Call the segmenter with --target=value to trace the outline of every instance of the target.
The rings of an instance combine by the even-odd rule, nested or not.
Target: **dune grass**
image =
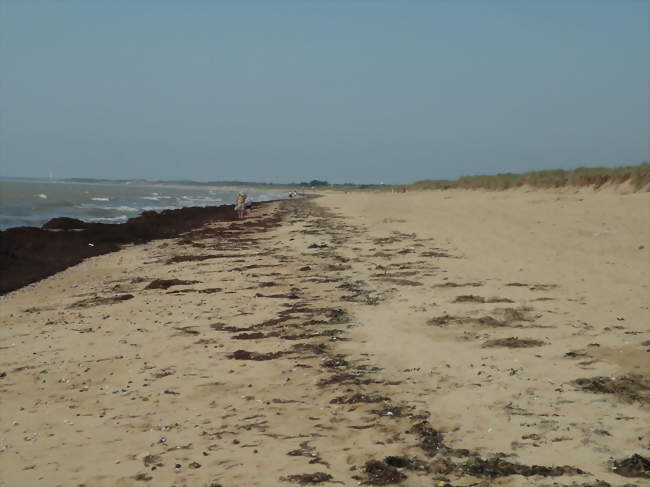
[[[525,186],[540,188],[557,188],[567,186],[573,186],[577,187],[592,186],[598,188],[606,184],[614,184],[629,183],[635,191],[650,188],[650,163],[646,162],[636,166],[624,166],[612,168],[584,167],[571,170],[555,170],[533,171],[519,174],[509,173],[492,175],[464,176],[455,181],[439,180],[428,180],[418,181],[408,186],[411,189],[449,189],[453,188],[501,190]]]

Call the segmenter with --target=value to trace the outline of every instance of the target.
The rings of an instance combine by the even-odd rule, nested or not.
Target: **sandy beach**
[[[650,484],[650,193],[568,188],[555,191],[439,191],[402,193],[340,193],[261,204],[243,221],[211,223],[171,239],[156,240],[92,258],[0,298],[0,486],[198,486],[223,487],[312,485],[501,486],[641,486]]]

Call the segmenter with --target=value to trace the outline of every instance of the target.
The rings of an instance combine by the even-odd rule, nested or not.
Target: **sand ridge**
[[[448,195],[465,202],[455,208],[489,208],[490,193],[438,192],[425,195],[330,195],[320,199],[277,202],[255,210],[254,217],[243,222],[212,224],[171,241],[158,241],[98,257],[2,298],[2,454],[1,485],[254,485],[329,484],[480,485],[589,485],[597,478],[616,486],[637,481],[613,473],[613,462],[648,454],[648,326],[643,292],[632,293],[624,286],[643,286],[644,271],[616,276],[611,295],[626,294],[627,300],[594,324],[588,306],[603,296],[574,286],[570,270],[540,272],[546,261],[527,261],[530,271],[520,271],[516,245],[495,246],[478,213],[476,222],[427,217],[428,209],[443,206]],[[539,194],[522,197],[542,200],[531,205],[553,209],[553,197]],[[489,222],[499,230],[511,229],[507,212]],[[500,255],[504,262],[494,262],[484,250]],[[486,241],[467,245],[464,236]],[[627,265],[627,253],[612,256]],[[647,233],[629,236],[647,242]],[[502,272],[509,260],[516,268]],[[593,222],[572,229],[579,233]]]

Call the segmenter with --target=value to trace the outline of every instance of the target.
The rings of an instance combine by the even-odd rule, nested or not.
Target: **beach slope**
[[[168,240],[156,240],[92,258],[0,298],[0,371],[1,403],[0,485],[174,486],[369,485],[621,486],[647,483],[650,440],[650,327],[648,305],[650,230],[650,196],[646,193],[621,195],[611,191],[522,191],[491,192],[454,190],[436,192],[327,194],[320,198],[281,201],[261,205],[244,221],[211,223]]]

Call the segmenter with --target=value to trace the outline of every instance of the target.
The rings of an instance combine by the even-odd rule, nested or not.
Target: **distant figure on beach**
[[[237,197],[236,202],[235,211],[237,212],[239,219],[244,218],[245,211],[248,198],[247,194],[243,192],[240,192]]]

